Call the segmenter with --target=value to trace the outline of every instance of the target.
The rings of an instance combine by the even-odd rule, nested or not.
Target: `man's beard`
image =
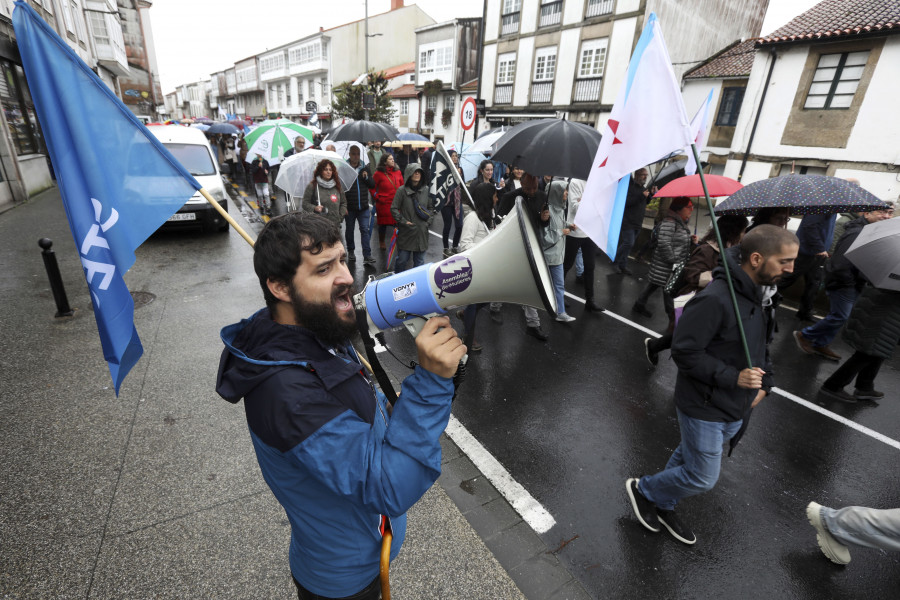
[[[359,334],[355,320],[349,322],[339,316],[334,304],[335,298],[347,292],[351,300],[355,292],[354,286],[347,285],[337,289],[332,293],[331,301],[326,303],[317,303],[309,302],[302,298],[292,284],[290,294],[296,322],[313,333],[324,345],[331,347],[345,345],[352,339]]]

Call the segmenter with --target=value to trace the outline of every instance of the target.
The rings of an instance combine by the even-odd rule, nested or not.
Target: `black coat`
[[[358,171],[358,176],[355,182],[345,190],[348,211],[354,211],[358,212],[363,211],[369,208],[369,195],[368,190],[375,188],[374,178],[368,175],[368,171],[365,167],[361,167]]]
[[[644,196],[645,188],[632,179],[629,182],[623,217],[622,229],[640,229],[643,225],[646,207],[648,202],[649,196]]]
[[[865,354],[886,360],[891,357],[894,349],[900,342],[900,292],[875,288],[866,286],[853,308],[843,333],[844,340],[854,349]]]
[[[826,264],[825,289],[830,290],[854,287],[861,291],[866,281],[857,268],[846,258],[845,254],[868,222],[864,217],[860,217],[847,224],[842,235],[835,248],[835,252]]]
[[[737,384],[739,372],[748,367],[740,339],[732,301],[729,292],[723,267],[719,266],[714,271],[714,280],[687,304],[674,332],[671,354],[678,368],[674,397],[676,406],[687,415],[696,419],[717,422],[735,422],[748,416],[751,404],[757,394],[757,390],[739,388]],[[773,385],[773,375],[766,342],[767,320],[762,304],[762,291],[738,265],[739,246],[726,251],[742,321],[753,366],[765,369],[762,388],[768,391]]]

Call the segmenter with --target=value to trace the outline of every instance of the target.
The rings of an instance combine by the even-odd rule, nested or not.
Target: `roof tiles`
[[[900,33],[900,0],[824,0],[774,32],[759,39],[759,45],[794,42],[823,41],[879,33]]]
[[[721,77],[749,77],[755,54],[754,45],[757,40],[755,38],[741,42],[737,42],[726,48],[699,65],[686,72],[683,78],[688,79],[716,78]]]

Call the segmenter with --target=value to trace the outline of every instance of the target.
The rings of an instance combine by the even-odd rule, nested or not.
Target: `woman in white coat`
[[[481,182],[474,185],[470,190],[472,197],[473,205],[468,204],[468,199],[463,199],[463,224],[459,247],[461,252],[466,252],[488,236],[495,227],[494,207],[496,200],[496,189],[493,184]],[[479,352],[483,347],[474,340],[474,333],[477,311],[487,305],[487,303],[468,305],[462,313],[465,329],[464,341],[470,352]]]

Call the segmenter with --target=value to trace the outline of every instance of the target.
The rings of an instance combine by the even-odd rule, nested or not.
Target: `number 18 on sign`
[[[473,97],[469,97],[462,103],[460,120],[460,124],[463,129],[467,131],[473,127],[476,117],[476,104]]]

